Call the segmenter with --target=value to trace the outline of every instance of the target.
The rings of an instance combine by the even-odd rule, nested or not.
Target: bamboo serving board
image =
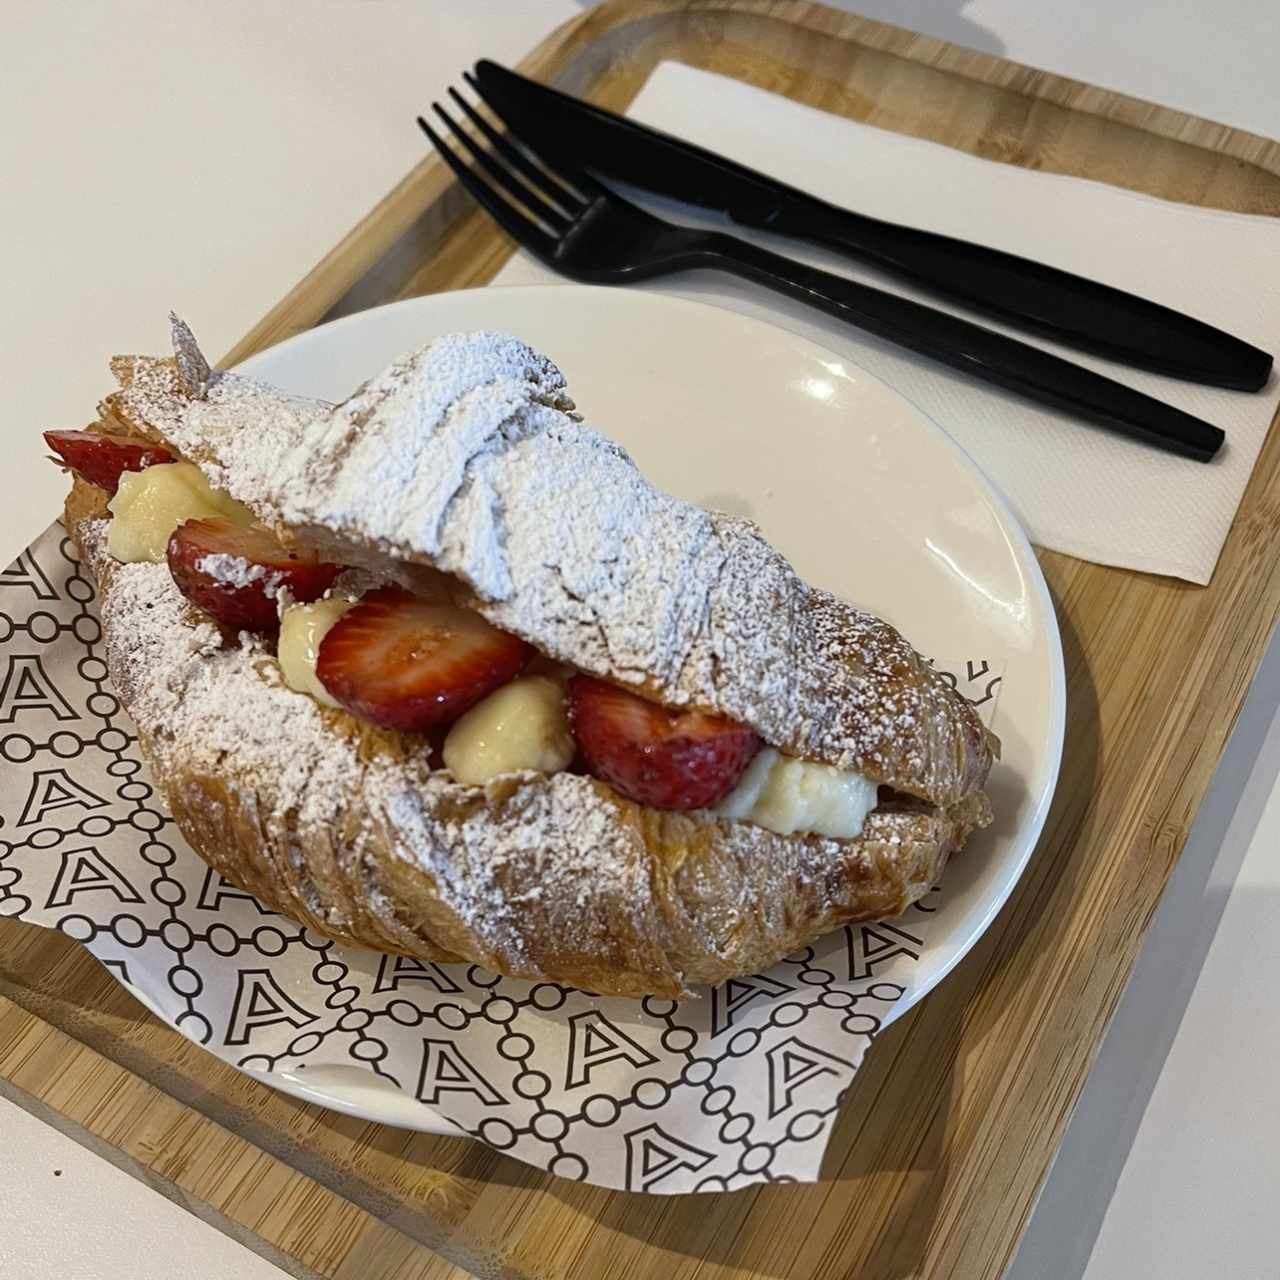
[[[1042,842],[1018,891],[979,945],[937,992],[880,1036],[833,1134],[823,1183],[673,1200],[612,1192],[556,1180],[474,1143],[392,1131],[295,1102],[238,1074],[147,1015],[84,951],[55,934],[6,922],[0,927],[0,1089],[299,1273],[378,1280],[479,1275],[514,1280],[625,1277],[977,1278],[1000,1276],[1011,1257],[1157,903],[1214,771],[1280,608],[1280,445],[1274,434],[1263,451],[1211,585],[1206,588],[1040,554],[1058,608],[1067,660],[1068,732],[1061,782]],[[817,107],[1009,163],[1079,175],[1194,204],[1280,216],[1280,144],[819,6],[782,0],[613,0],[562,27],[521,64],[526,72],[615,109],[625,109],[658,61],[669,58],[729,75]],[[402,297],[487,283],[514,247],[470,206],[440,163],[426,158],[228,356],[229,363],[333,316]]]

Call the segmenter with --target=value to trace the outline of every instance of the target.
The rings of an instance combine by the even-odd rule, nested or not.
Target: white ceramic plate
[[[517,334],[557,362],[586,421],[623,443],[652,481],[681,497],[753,518],[807,579],[888,618],[923,652],[943,662],[985,657],[1004,665],[997,720],[1004,751],[990,786],[998,821],[946,869],[946,887],[922,957],[909,965],[909,993],[895,1012],[901,1013],[935,986],[979,938],[1018,881],[1041,830],[1058,774],[1064,725],[1065,686],[1060,639],[1051,601],[1031,548],[1006,505],[965,454],[935,424],[890,387],[807,339],[730,311],[647,292],[566,286],[475,289],[420,298],[355,315],[300,335],[247,361],[240,369],[299,394],[339,400],[395,357],[445,331],[495,329]],[[416,1100],[358,1069],[309,1070],[305,1078],[263,1077],[288,1092],[350,1114],[403,1127],[453,1133],[458,1131]]]

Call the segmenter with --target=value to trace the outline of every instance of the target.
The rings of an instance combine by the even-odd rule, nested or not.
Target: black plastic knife
[[[520,117],[520,130],[540,151],[640,188],[725,214],[741,225],[812,242],[874,265],[1017,326],[1119,362],[1186,380],[1253,392],[1266,384],[1273,364],[1271,355],[1213,326],[1137,296],[1031,260],[963,240],[874,219],[831,204],[738,163],[525,78],[487,59],[475,65],[476,85],[483,98]]]

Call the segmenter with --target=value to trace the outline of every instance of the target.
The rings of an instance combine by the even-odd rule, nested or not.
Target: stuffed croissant
[[[949,855],[991,817],[984,786],[999,744],[970,707],[886,622],[802,581],[751,522],[679,501],[651,487],[622,448],[580,423],[557,367],[516,338],[492,333],[447,334],[400,359],[337,406],[287,395],[248,377],[211,370],[186,327],[174,319],[174,356],[113,360],[118,386],[88,430],[45,435],[73,476],[66,527],[98,582],[108,666],[179,829],[209,865],[277,911],[339,941],[619,995],[673,994],[758,970],[841,924],[899,913],[931,888]]]

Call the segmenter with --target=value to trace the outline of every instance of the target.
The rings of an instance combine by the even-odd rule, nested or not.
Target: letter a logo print
[[[201,909],[209,911],[220,911],[225,899],[243,900],[252,903],[260,915],[267,916],[275,914],[249,893],[238,888],[224,878],[210,866],[206,871],[202,887],[197,904]]]
[[[141,903],[143,899],[124,876],[93,847],[62,851],[60,866],[45,909],[69,906],[77,895],[100,890],[110,891],[123,903]]]
[[[17,825],[22,826],[41,820],[49,812],[69,806],[81,806],[87,809],[97,809],[106,805],[107,801],[72,779],[64,768],[56,768],[47,770],[38,770],[33,775],[29,793]]]
[[[839,1094],[852,1080],[855,1068],[843,1059],[807,1044],[793,1036],[769,1048],[766,1055],[769,1067],[769,1119],[774,1118],[792,1106],[797,1091],[823,1077],[823,1083],[806,1092],[804,1100],[807,1109],[823,1111],[834,1105]]]
[[[44,572],[29,550],[19,555],[12,565],[0,573],[0,586],[24,586],[31,589],[37,600],[57,600],[57,595]]]
[[[697,1173],[713,1160],[713,1154],[672,1136],[655,1123],[625,1134],[627,1153],[626,1188],[633,1191],[646,1191],[678,1169]]]
[[[921,939],[896,926],[880,922],[873,925],[847,926],[845,930],[848,951],[850,980],[857,981],[872,976],[877,967],[900,955],[905,955],[918,960],[922,944]]]
[[[730,979],[712,990],[712,1038],[733,1026],[737,1014],[755,999],[763,996],[771,999],[793,990],[791,986],[764,975],[756,975],[749,978]]]
[[[15,655],[10,657],[7,671],[0,689],[0,723],[11,724],[20,713],[32,711],[48,711],[59,721],[76,720],[77,715],[45,672],[39,658],[34,655]]]
[[[423,1042],[424,1052],[417,1093],[418,1099],[429,1106],[438,1103],[442,1094],[463,1092],[474,1094],[485,1105],[502,1105],[506,1100],[465,1058],[455,1044],[447,1040],[426,1038]]]
[[[657,1059],[627,1034],[608,1020],[596,1009],[569,1018],[570,1036],[566,1088],[571,1089],[587,1084],[593,1070],[608,1063],[623,1059],[636,1068],[655,1064]]]
[[[374,987],[375,994],[398,989],[403,982],[420,982],[428,984],[441,993],[460,993],[461,987],[448,976],[439,965],[424,963],[406,956],[386,954],[381,959]]]
[[[291,998],[278,984],[268,969],[240,971],[226,1038],[227,1045],[246,1045],[254,1030],[286,1022],[297,1030],[315,1021],[316,1017]]]

